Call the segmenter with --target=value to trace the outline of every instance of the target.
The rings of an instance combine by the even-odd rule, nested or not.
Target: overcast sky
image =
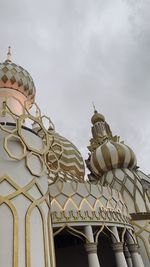
[[[86,160],[88,151],[85,147],[89,144],[91,125],[90,119],[93,113],[92,101],[94,101],[97,110],[104,114],[114,134],[120,135],[122,140],[134,150],[137,156],[138,164],[145,173],[150,173],[150,0],[42,0],[0,0],[0,61],[4,61],[8,46],[12,46],[13,61],[28,70],[33,78],[37,89],[36,101],[41,108],[42,112],[51,117],[58,132],[73,142],[80,150]]]

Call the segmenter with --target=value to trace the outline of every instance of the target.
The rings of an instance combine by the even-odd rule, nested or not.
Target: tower
[[[93,137],[91,140],[91,144],[89,148],[91,152],[90,158],[88,164],[90,166],[91,174],[90,176],[96,180],[100,180],[104,187],[107,183],[110,187],[119,191],[122,195],[128,208],[129,213],[131,216],[131,222],[134,228],[135,234],[137,236],[140,248],[140,252],[144,261],[146,267],[148,266],[150,261],[150,245],[149,241],[150,231],[150,197],[148,187],[144,184],[143,180],[149,181],[148,177],[138,170],[136,157],[134,153],[130,147],[119,141],[119,137],[112,135],[110,128],[106,122],[104,117],[96,111],[92,118],[92,133]]]
[[[52,228],[51,221],[48,182],[48,173],[45,161],[50,145],[50,139],[42,121],[38,107],[34,104],[35,94],[35,85],[29,73],[22,67],[13,63],[11,59],[11,52],[9,47],[6,61],[0,64],[0,156],[0,246],[0,266],[12,267],[26,267],[41,266],[50,267],[55,266]],[[36,123],[42,132],[39,137],[31,127]]]

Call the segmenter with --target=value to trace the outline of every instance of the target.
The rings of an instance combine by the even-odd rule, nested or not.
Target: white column
[[[144,267],[145,267],[145,265],[143,261],[142,257],[139,251],[139,247],[138,250],[139,254],[138,252],[139,256],[139,259],[141,263],[141,266]]]
[[[88,255],[88,261],[89,267],[100,267],[100,265],[97,254],[97,243],[94,242],[94,240],[92,228],[91,226],[85,226],[84,229],[85,234],[89,241],[85,244],[85,248]]]
[[[131,234],[127,233],[128,247],[129,251],[131,255],[133,267],[144,267],[144,264],[141,256],[139,252],[139,248],[137,243],[134,242],[136,242],[136,238],[133,235],[131,231]]]
[[[144,264],[141,257],[138,252],[138,245],[134,243],[135,244],[128,244],[129,252],[130,250],[133,266],[134,267],[144,267]]]
[[[115,254],[116,264],[117,267],[128,267],[123,251],[123,243],[121,242],[117,242],[119,243],[114,243],[112,244],[112,248]]]
[[[120,240],[117,228],[114,226],[115,227],[111,227],[111,230],[115,236],[115,238],[112,234],[113,245],[112,243],[112,248],[115,254],[116,264],[117,267],[128,267],[123,251],[123,244],[124,243],[120,242]]]
[[[131,255],[126,245],[124,248],[124,252],[125,258],[127,262],[128,267],[133,267],[132,262]]]

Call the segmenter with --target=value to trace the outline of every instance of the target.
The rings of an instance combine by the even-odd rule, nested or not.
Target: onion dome
[[[3,88],[13,89],[18,91],[24,95],[31,106],[34,101],[35,95],[35,86],[32,78],[28,72],[23,68],[21,66],[17,65],[11,61],[11,57],[10,46],[7,54],[7,58],[5,62],[4,63],[0,63],[0,91],[2,87]]]
[[[62,148],[62,152],[60,157],[59,158],[60,171],[70,174],[71,176],[83,181],[85,172],[84,162],[82,157],[79,151],[74,144],[73,144],[64,137],[60,136],[59,134],[55,132],[56,133],[52,133],[55,141],[54,144],[59,142],[61,144]]]
[[[136,165],[136,157],[134,153],[131,148],[130,148],[126,145],[122,143],[116,142],[110,141],[112,140],[107,140],[101,145],[97,148],[95,150],[91,155],[90,161],[90,165],[93,172],[97,175],[101,175],[106,172],[113,169],[118,168],[126,168],[133,169]]]
[[[105,121],[105,117],[101,114],[96,111],[98,110],[94,110],[94,114],[91,119],[92,124],[94,125],[95,123],[103,121],[104,122]]]

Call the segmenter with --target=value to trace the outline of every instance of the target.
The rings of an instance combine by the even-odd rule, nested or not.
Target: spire
[[[95,114],[97,111],[95,106],[94,101],[92,103],[94,111]]]
[[[7,57],[5,61],[5,62],[10,63],[12,62],[12,56],[11,51],[11,47],[9,46],[8,48]]]

